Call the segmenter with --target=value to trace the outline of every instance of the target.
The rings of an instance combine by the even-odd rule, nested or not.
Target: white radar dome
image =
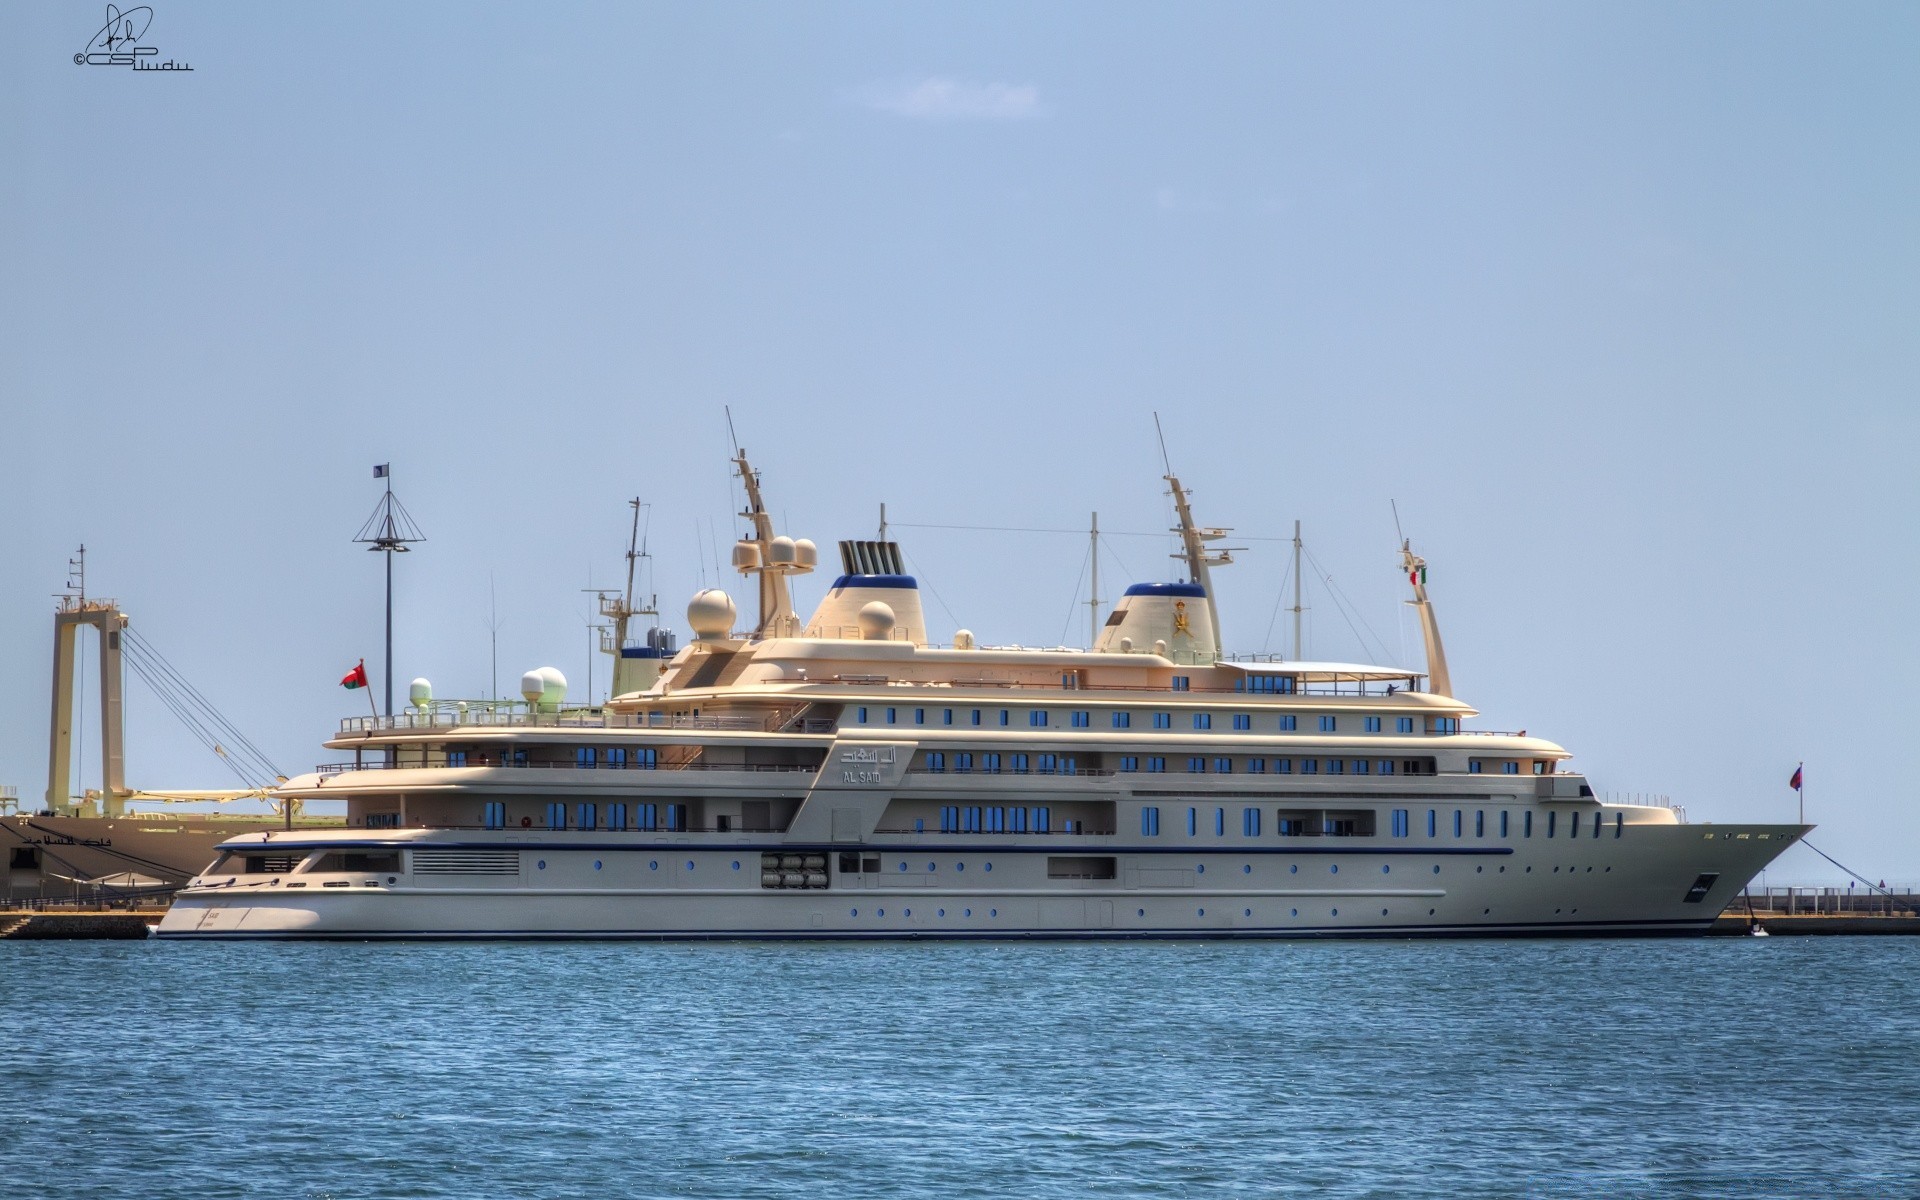
[[[975,648],[975,638],[973,633],[966,629],[960,629],[955,634],[953,640],[953,647],[958,650],[970,650]]]
[[[418,708],[424,708],[432,701],[432,690],[430,681],[423,677],[414,679],[409,686],[409,699],[411,704]]]
[[[559,669],[550,666],[540,668],[537,673],[543,679],[542,699],[543,703],[557,706],[564,699],[568,685],[565,676]]]
[[[792,538],[782,535],[773,538],[769,544],[768,555],[770,562],[777,564],[790,564],[796,561],[796,543]]]
[[[859,610],[857,618],[862,637],[869,640],[884,640],[893,630],[895,623],[895,615],[892,607],[883,601],[874,600],[868,603]]]
[[[794,542],[796,564],[806,568],[812,568],[816,566],[818,561],[817,547],[813,541],[802,537]]]
[[[697,593],[689,603],[687,610],[687,619],[697,638],[703,640],[724,639],[732,628],[736,613],[734,603],[726,593],[718,589],[708,589]]]
[[[733,566],[744,573],[760,567],[760,554],[758,544],[744,539],[735,544],[732,555]]]
[[[520,694],[530,703],[538,702],[544,692],[546,682],[540,670],[536,669],[523,674],[520,686]]]

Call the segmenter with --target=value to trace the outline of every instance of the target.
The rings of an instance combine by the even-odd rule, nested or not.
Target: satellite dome
[[[796,563],[803,568],[811,569],[817,565],[818,558],[817,547],[813,541],[802,537],[794,542]]]
[[[782,535],[773,538],[769,544],[768,555],[770,562],[777,564],[793,563],[796,559],[796,543],[792,538]]]
[[[524,699],[531,703],[538,702],[545,690],[546,680],[539,669],[534,669],[523,674],[520,686],[520,692]]]
[[[958,650],[970,650],[975,648],[975,638],[973,633],[966,629],[961,629],[955,632],[953,640],[953,647]]]
[[[430,681],[423,677],[414,679],[409,686],[409,700],[412,705],[418,708],[425,708],[432,700],[432,691]]]
[[[858,612],[858,622],[862,637],[868,640],[883,640],[893,631],[895,623],[895,615],[892,607],[883,601],[875,600],[864,605]]]
[[[687,619],[697,638],[703,640],[724,639],[732,628],[736,614],[735,605],[726,593],[718,589],[708,589],[697,593],[688,605]]]

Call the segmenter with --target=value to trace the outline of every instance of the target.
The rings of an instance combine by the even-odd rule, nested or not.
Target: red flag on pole
[[[1797,791],[1802,790],[1803,778],[1803,763],[1796,770],[1790,780],[1790,787]]]
[[[364,659],[358,664],[340,680],[341,686],[349,690],[368,687],[369,681],[364,666]]]

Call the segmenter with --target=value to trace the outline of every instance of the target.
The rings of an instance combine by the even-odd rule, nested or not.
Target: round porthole
[[[1436,910],[1430,907],[1429,912],[1429,916],[1435,915]]]
[[[1381,911],[1381,915],[1384,917],[1388,915],[1389,910],[1384,907]]]
[[[858,909],[853,907],[850,911],[850,916],[857,917],[858,913]]]
[[[1531,873],[1532,869],[1532,865],[1525,866],[1525,873]]]
[[[1252,910],[1249,908],[1244,910],[1244,915],[1250,918],[1252,915]]]
[[[1205,864],[1196,864],[1196,873],[1200,874],[1204,874],[1205,868]]]
[[[1338,916],[1338,908],[1331,909],[1331,914],[1334,918]]]
[[[1297,874],[1298,870],[1297,864],[1294,864],[1289,867],[1290,874]]]
[[[1483,873],[1485,867],[1481,866],[1476,866],[1476,873]]]
[[[930,861],[927,865],[927,870],[931,872],[936,870],[936,864]]]
[[[1290,910],[1290,916],[1297,918],[1298,914],[1297,908],[1295,908]]]
[[[1491,911],[1490,907],[1483,909],[1483,915],[1489,915]]]
[[[995,909],[990,909],[989,913],[990,917],[997,917],[997,908],[993,908]]]
[[[903,909],[903,917],[911,917],[911,909]]]
[[[963,916],[967,917],[971,917],[972,913],[971,908],[967,908],[963,910]]]
[[[648,865],[650,870],[658,870],[658,860],[650,860]]]
[[[1140,917],[1144,917],[1145,913],[1144,907],[1137,910],[1137,915]]]
[[[545,870],[547,865],[545,860],[537,860],[537,868],[541,870]]]
[[[898,872],[904,872],[907,870],[907,864],[903,861],[898,864]]]
[[[1433,873],[1437,875],[1440,873],[1440,866],[1437,864],[1435,864],[1432,869]]]
[[[1250,864],[1243,864],[1243,874],[1250,874],[1251,870]]]
[[[983,864],[983,870],[989,872],[993,869],[990,861]]]
[[[740,863],[738,860],[734,860],[731,865],[731,868],[735,871],[740,870]]]
[[[594,870],[599,871],[603,869],[603,862],[600,860],[595,860],[594,865],[593,863]]]
[[[937,916],[943,918],[944,918],[946,914],[944,908],[942,908],[937,910]]]
[[[1338,874],[1338,864],[1330,864],[1330,874]]]
[[[884,910],[884,908],[876,909],[876,917],[884,917]]]
[[[687,860],[685,866],[687,870],[691,871],[695,869],[695,864],[693,860]]]
[[[1390,865],[1384,864],[1381,869],[1383,874],[1387,874],[1390,873]]]
[[[1205,908],[1200,908],[1196,910],[1199,917],[1205,917]]]
[[[955,870],[959,872],[963,872],[965,868],[964,862],[959,862],[955,864]]]

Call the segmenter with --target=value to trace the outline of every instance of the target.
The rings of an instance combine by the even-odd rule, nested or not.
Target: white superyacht
[[[740,453],[749,527],[733,563],[758,584],[757,620],[736,633],[734,603],[717,589],[693,598],[688,647],[658,628],[629,642],[630,602],[614,601],[616,684],[605,706],[568,710],[557,671],[529,672],[522,704],[434,701],[420,680],[409,713],[348,720],[326,745],[353,758],[284,784],[280,800],[346,799],[347,829],[259,832],[233,838],[175,900],[158,934],[178,938],[1227,938],[1685,934],[1703,932],[1745,884],[1810,826],[1687,823],[1670,807],[1603,803],[1551,740],[1464,728],[1475,711],[1453,695],[1419,557],[1402,547],[1426,648],[1426,669],[1225,656],[1208,571],[1225,561],[1170,473],[1187,580],[1129,587],[1089,651],[985,647],[965,629],[934,645],[916,588],[891,541],[840,543],[841,573],[807,622],[792,610],[789,579],[817,565],[812,543],[775,535],[753,471]]]

